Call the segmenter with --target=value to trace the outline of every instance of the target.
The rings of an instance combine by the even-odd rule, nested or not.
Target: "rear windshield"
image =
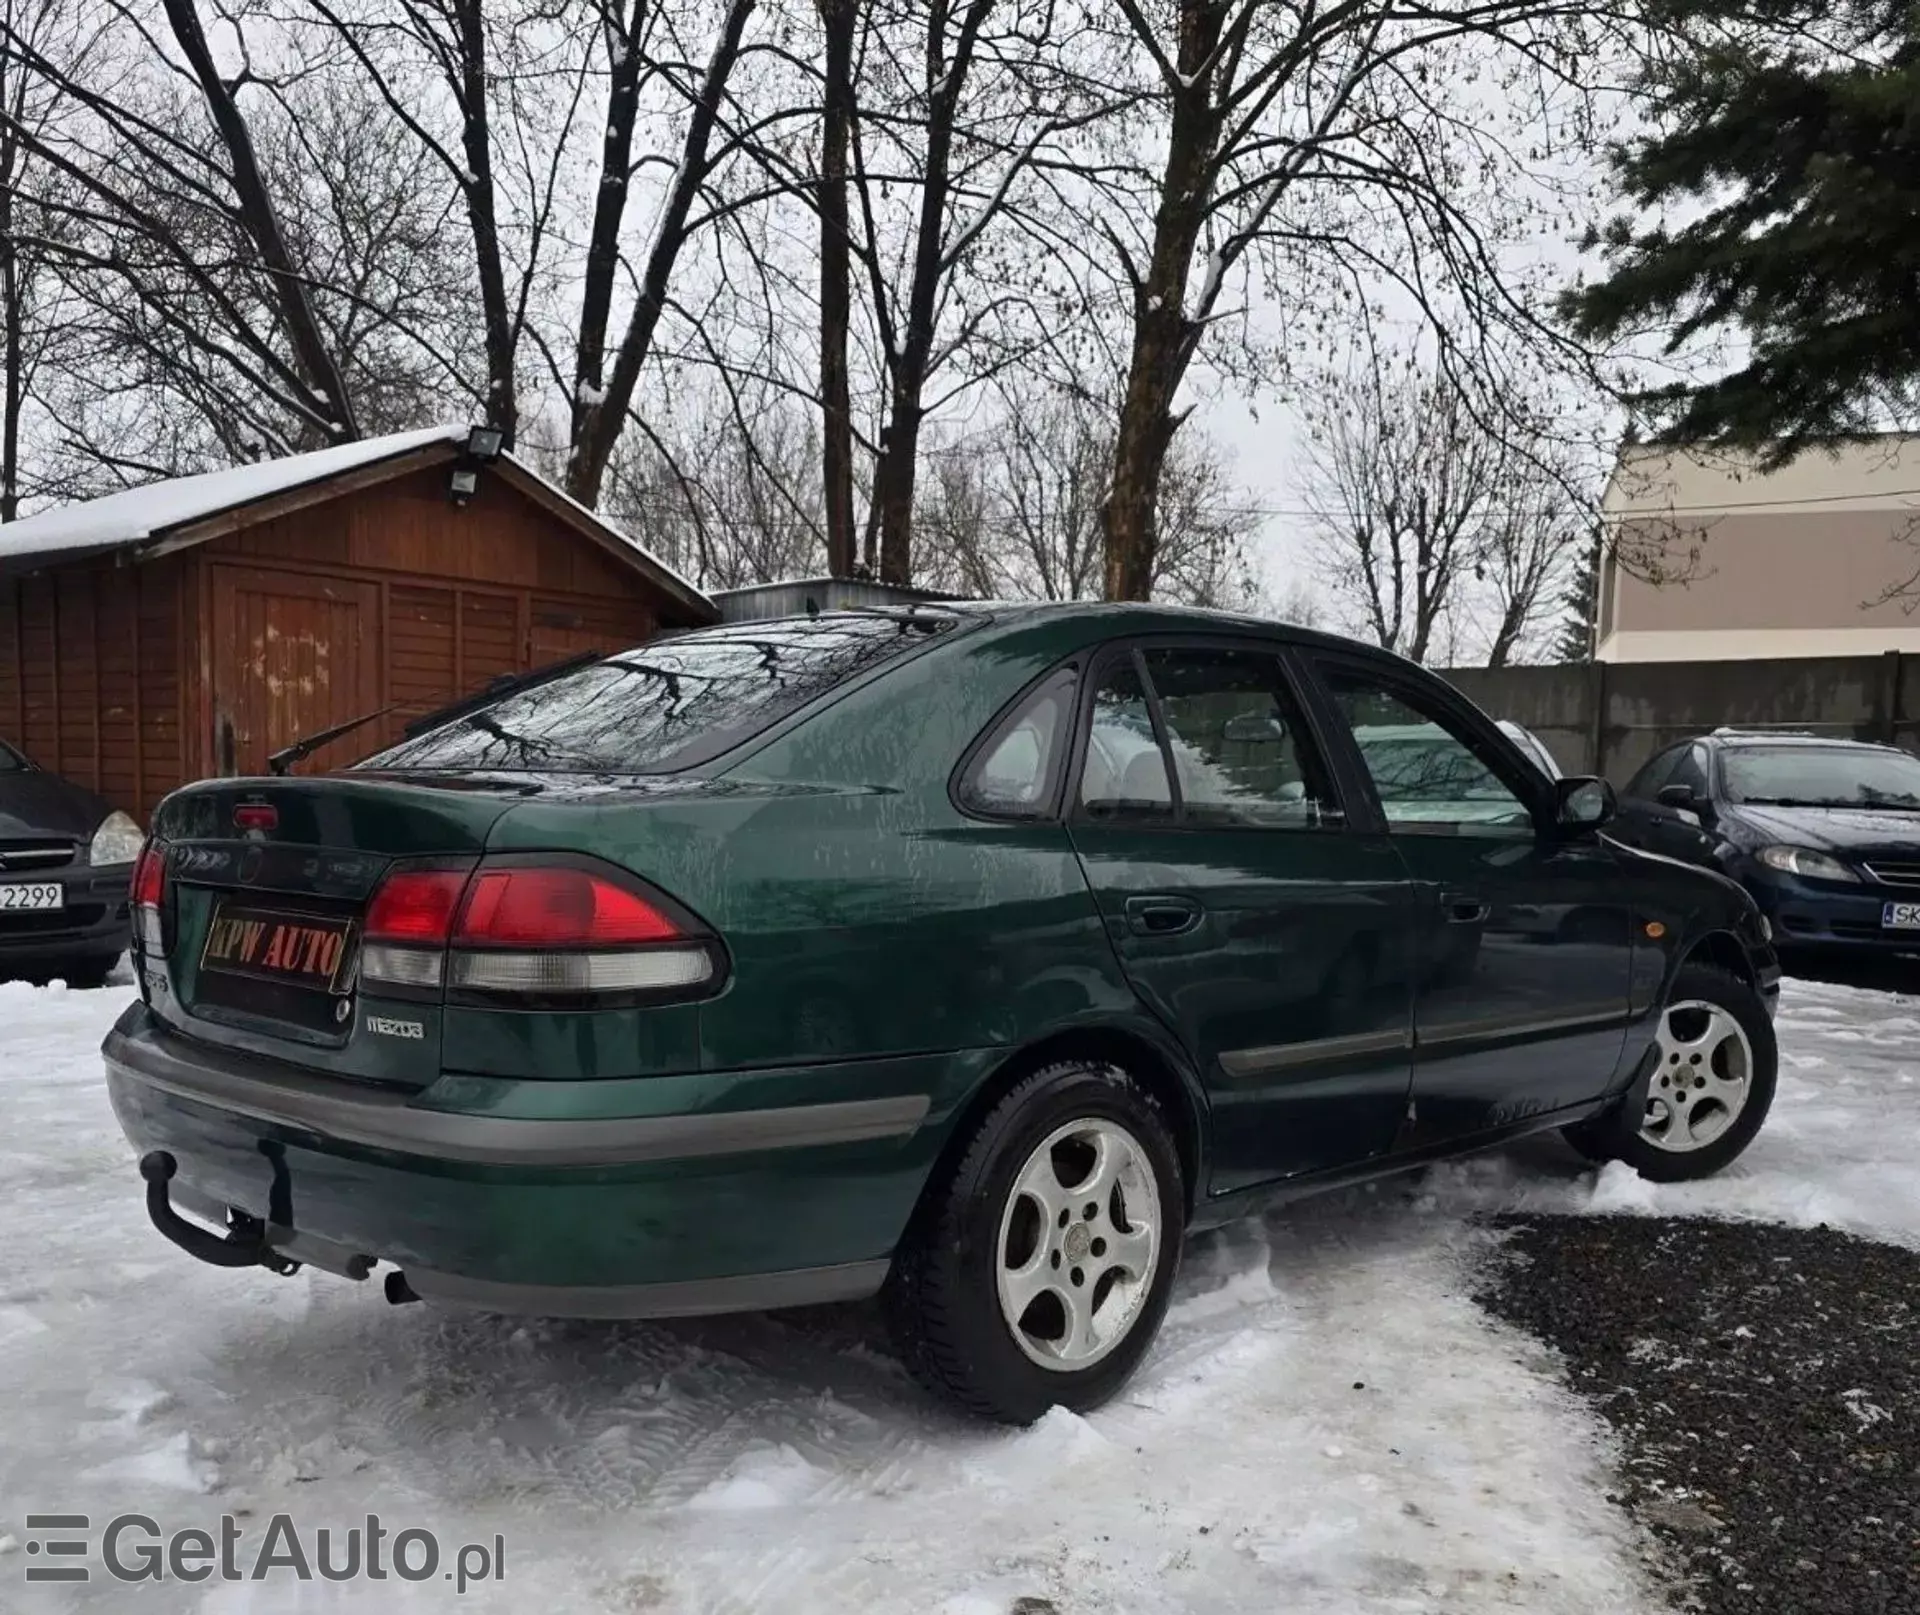
[[[948,618],[826,615],[817,618],[735,625],[690,633],[609,657],[464,715],[355,764],[357,770],[428,772],[507,771],[566,773],[649,773],[678,771],[715,758],[821,695],[923,644],[929,633],[954,626]]]

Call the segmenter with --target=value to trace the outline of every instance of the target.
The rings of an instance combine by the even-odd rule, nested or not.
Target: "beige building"
[[[1623,452],[1604,497],[1603,513],[1614,539],[1602,566],[1596,660],[1630,662],[1867,655],[1891,650],[1920,651],[1920,436],[1890,435],[1832,453],[1812,450],[1778,472],[1762,473],[1746,458],[1719,451],[1631,448]],[[1655,557],[1676,577],[1657,585],[1634,573]]]

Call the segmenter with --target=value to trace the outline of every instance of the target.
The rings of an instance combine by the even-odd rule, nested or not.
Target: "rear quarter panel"
[[[1077,648],[1077,639],[1052,624],[959,636],[856,688],[732,766],[712,793],[641,807],[526,804],[495,827],[495,849],[577,845],[627,866],[689,905],[723,937],[733,966],[726,991],[699,1007],[701,1067],[711,1070],[1007,1047],[1073,1022],[1127,1018],[1137,1014],[1063,827],[980,822],[960,814],[948,797],[949,774],[970,741],[1028,682]]]

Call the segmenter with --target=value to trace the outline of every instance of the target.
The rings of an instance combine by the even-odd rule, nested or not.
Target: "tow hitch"
[[[145,1197],[149,1217],[157,1231],[192,1256],[211,1265],[230,1269],[260,1265],[284,1277],[299,1271],[300,1263],[277,1252],[267,1242],[265,1224],[254,1218],[231,1213],[233,1224],[224,1238],[181,1217],[170,1204],[168,1186],[178,1170],[174,1157],[166,1151],[152,1151],[140,1158],[139,1169],[146,1186]]]

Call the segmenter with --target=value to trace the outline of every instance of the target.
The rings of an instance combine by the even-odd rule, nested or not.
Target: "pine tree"
[[[1597,533],[1584,550],[1563,599],[1566,617],[1556,642],[1556,659],[1563,663],[1584,663],[1592,660],[1597,638],[1599,586],[1603,543]]]
[[[1771,468],[1818,440],[1857,436],[1913,412],[1920,398],[1920,10],[1908,0],[1749,0],[1731,27],[1726,0],[1668,0],[1668,20],[1698,45],[1661,53],[1640,75],[1659,110],[1653,131],[1616,148],[1610,160],[1615,187],[1636,214],[1617,217],[1587,243],[1605,253],[1605,277],[1570,290],[1562,307],[1577,333],[1607,341],[1661,326],[1670,357],[1702,337],[1733,337],[1745,360],[1714,379],[1676,383],[1638,396],[1663,439],[1755,449]],[[1671,228],[1658,217],[1668,209],[1689,219]]]

